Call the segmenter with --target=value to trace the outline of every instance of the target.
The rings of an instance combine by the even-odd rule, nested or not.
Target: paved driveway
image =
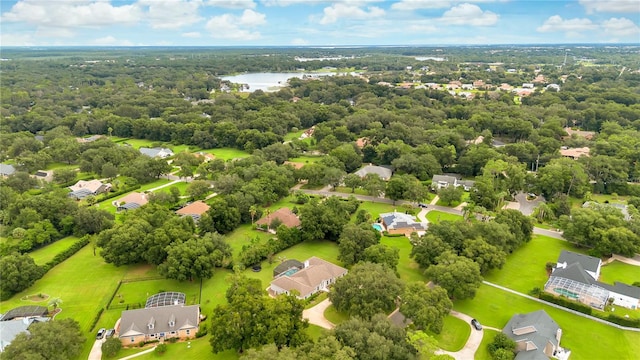
[[[95,341],[92,348],[88,358],[88,360],[101,360],[102,356],[102,352],[101,347],[104,341],[105,341],[105,337],[103,339]]]
[[[531,201],[527,200],[527,194],[522,192],[515,195],[515,200],[519,203],[520,207],[519,209],[524,215],[528,216],[532,214],[534,210],[538,205],[540,203],[545,201],[544,197],[540,195],[535,198],[535,199]]]
[[[475,354],[481,343],[482,342],[484,330],[479,331],[472,327],[471,323],[472,317],[462,313],[457,312],[452,310],[450,313],[451,315],[460,319],[466,322],[471,328],[471,332],[469,337],[465,345],[461,350],[456,352],[452,352],[441,350],[436,351],[436,354],[445,354],[449,355],[453,357],[457,360],[467,360],[474,359]]]
[[[324,313],[327,308],[331,303],[329,299],[322,300],[323,301],[311,308],[303,311],[302,317],[309,320],[309,323],[322,327],[326,329],[332,329],[336,326],[324,317]]]

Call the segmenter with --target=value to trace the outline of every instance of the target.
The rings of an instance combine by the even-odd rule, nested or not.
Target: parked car
[[[100,328],[96,336],[96,340],[100,340],[103,339],[105,334],[106,330],[105,328]]]
[[[479,331],[482,330],[482,325],[476,319],[472,319],[471,322],[472,326],[477,330]]]
[[[115,333],[115,329],[110,329],[106,331],[105,336],[107,338],[108,338],[112,337]]]
[[[423,203],[419,203],[418,206],[421,208],[426,208],[424,209],[428,208],[428,204]]]

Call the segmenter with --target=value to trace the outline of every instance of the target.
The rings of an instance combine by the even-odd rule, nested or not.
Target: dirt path
[[[302,315],[304,319],[308,319],[310,324],[316,325],[326,329],[332,329],[336,326],[324,317],[324,312],[331,304],[330,299],[326,299],[321,302],[310,309],[304,310]]]

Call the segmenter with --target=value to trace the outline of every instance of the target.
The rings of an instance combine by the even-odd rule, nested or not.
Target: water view
[[[222,76],[221,79],[236,83],[245,85],[243,91],[253,92],[257,90],[268,92],[276,91],[283,87],[287,86],[287,80],[294,77],[301,78],[316,78],[335,75],[335,73],[328,72],[322,73],[287,72],[274,73],[268,72],[264,72],[262,73],[249,73],[231,76]]]

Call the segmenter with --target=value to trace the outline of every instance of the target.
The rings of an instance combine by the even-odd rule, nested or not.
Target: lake
[[[270,73],[249,73],[231,76],[222,76],[221,79],[229,81],[233,83],[244,84],[248,85],[249,89],[243,89],[243,91],[253,92],[257,90],[261,90],[267,92],[277,91],[283,87],[287,86],[287,80],[295,77],[297,78],[310,77],[316,78],[335,75],[335,73],[316,73],[294,72],[290,72]]]

